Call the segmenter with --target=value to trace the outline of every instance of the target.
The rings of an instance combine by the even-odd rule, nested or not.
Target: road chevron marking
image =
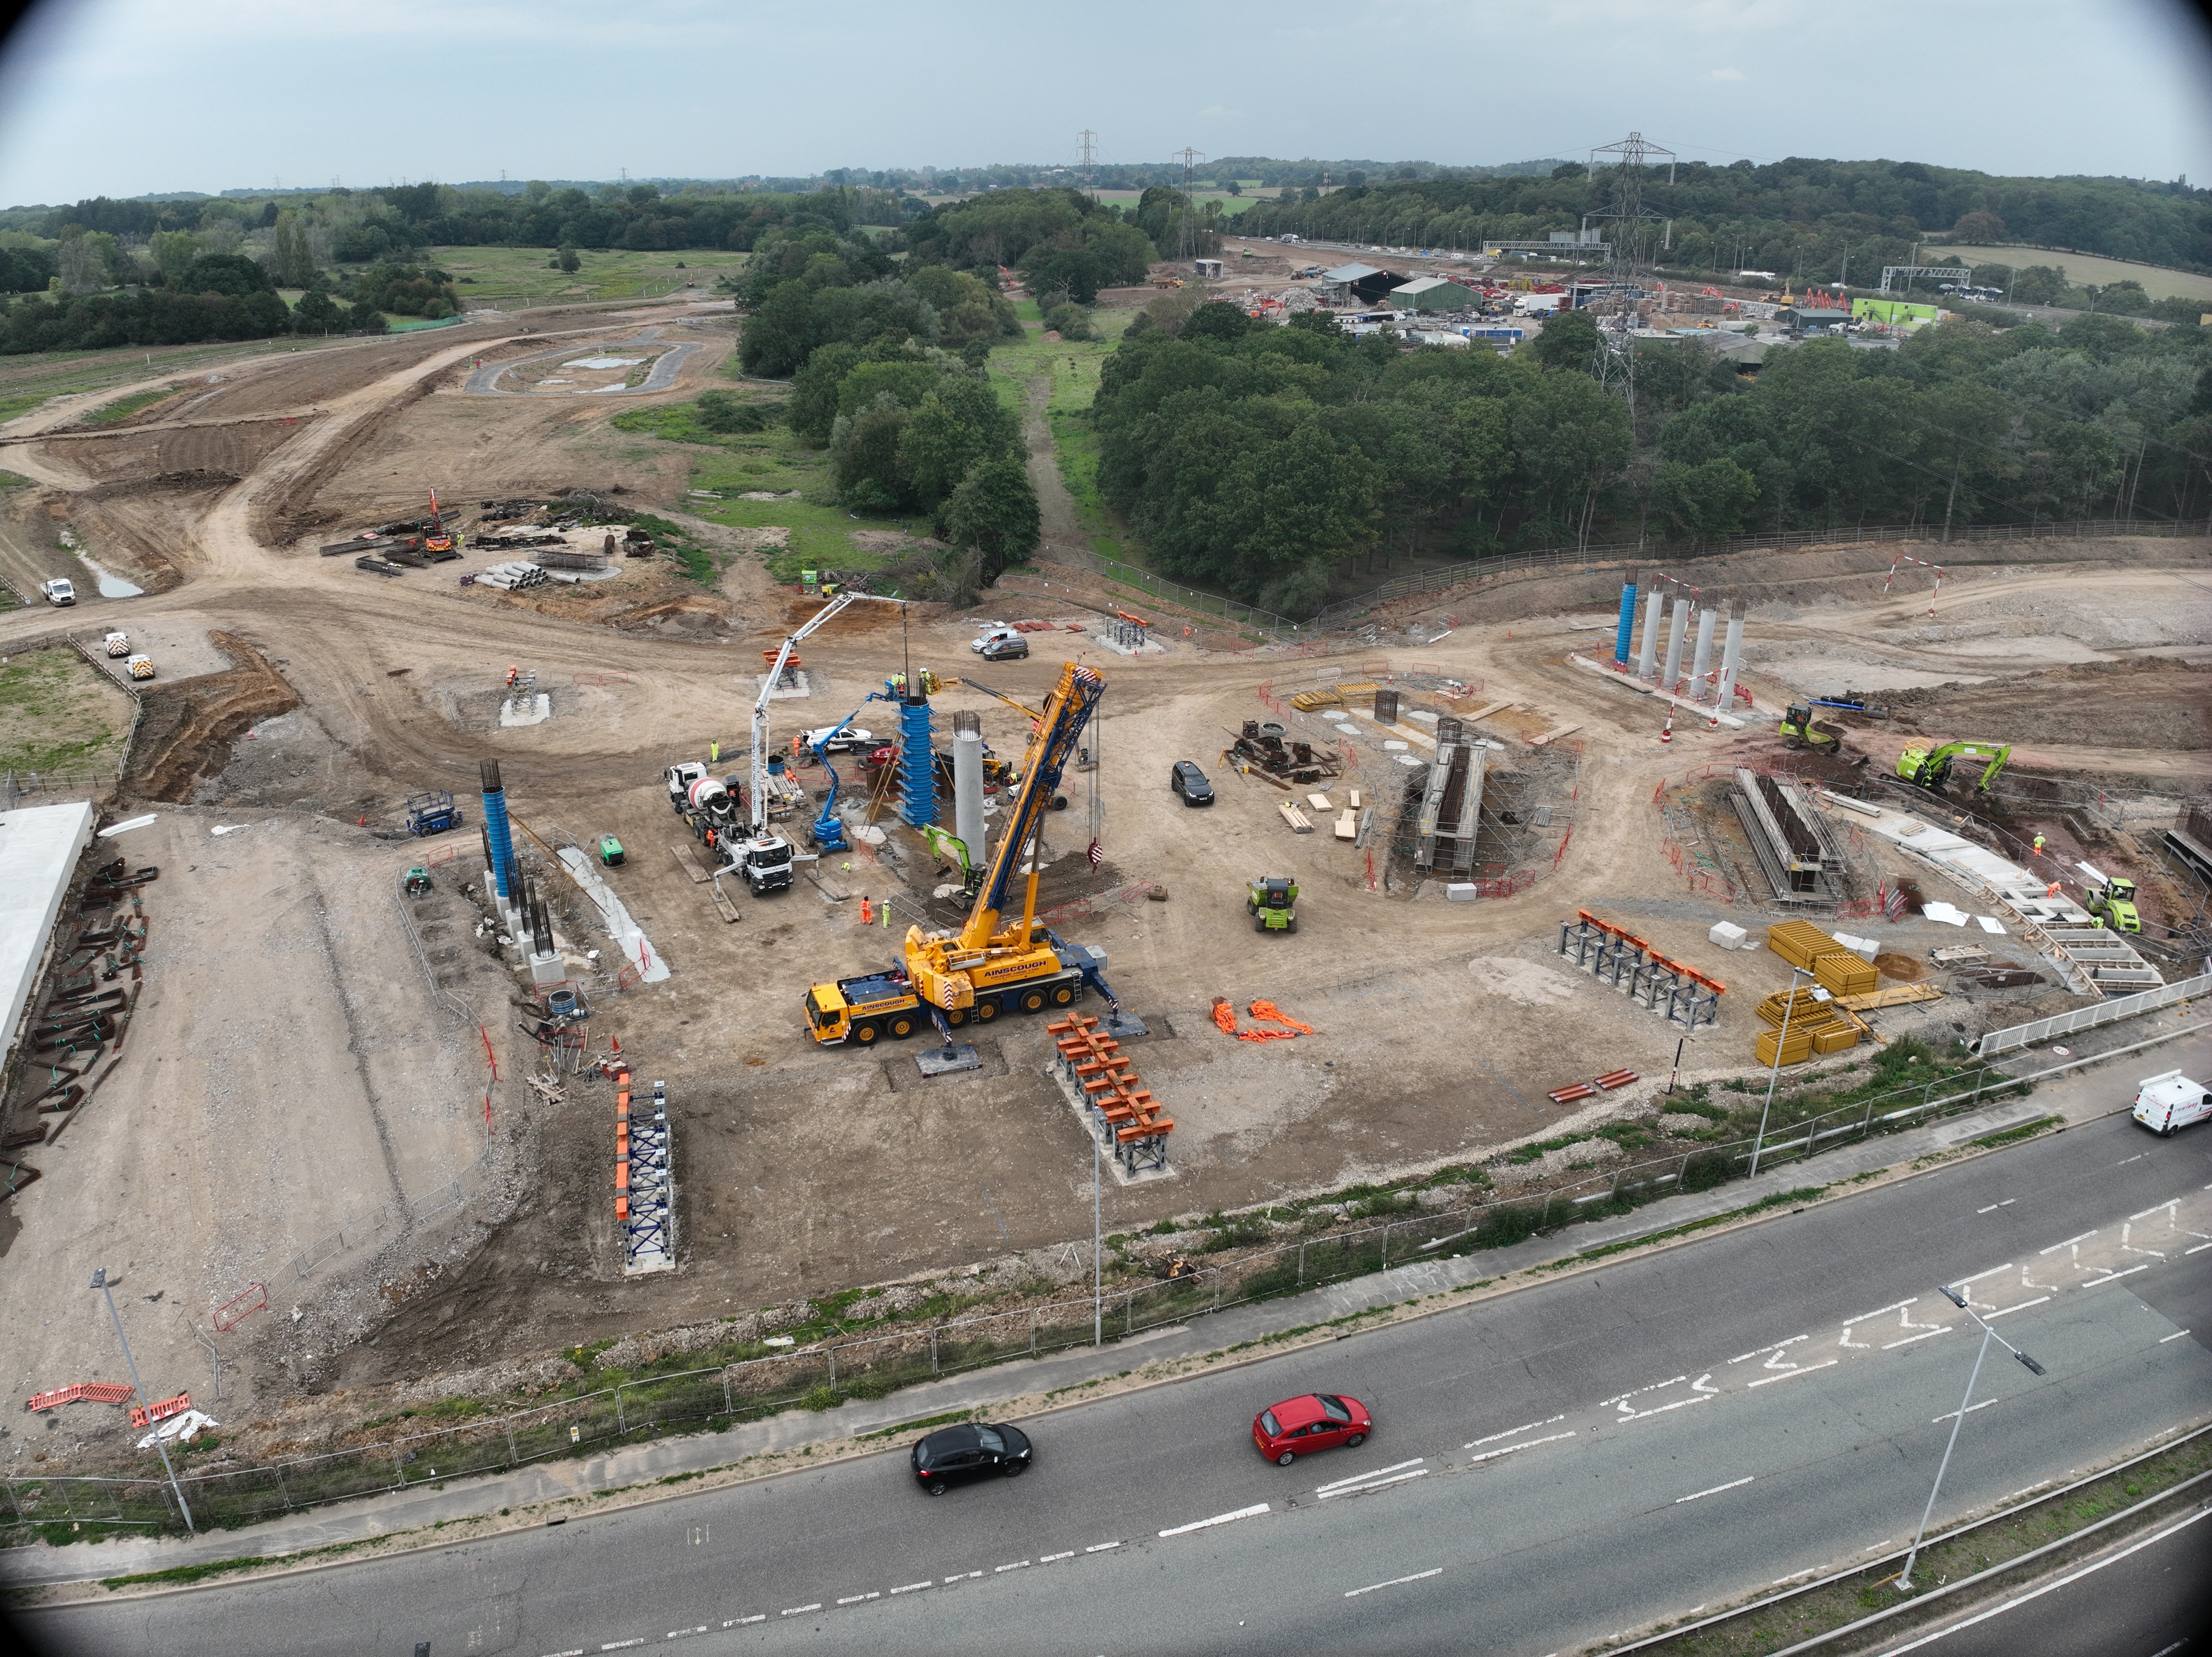
[[[1750,1387],[1757,1387],[1783,1380],[1816,1372],[1835,1365],[1839,1360],[1831,1359],[1823,1363],[1785,1369],[1748,1383]]]
[[[1425,1458],[1416,1457],[1407,1460],[1338,1480],[1317,1487],[1316,1495],[1346,1486],[1364,1482],[1419,1465]]]
[[[1431,1470],[1422,1468],[1380,1478],[1349,1488],[1339,1488],[1320,1492],[1318,1499],[1325,1501],[1335,1497],[1363,1494],[1405,1481],[1426,1476]]]

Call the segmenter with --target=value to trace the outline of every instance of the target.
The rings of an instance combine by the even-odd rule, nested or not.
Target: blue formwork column
[[[480,762],[485,829],[492,861],[492,872],[497,895],[503,901],[511,901],[514,894],[513,846],[498,762],[493,759]]]
[[[1615,663],[1617,666],[1626,669],[1629,660],[1638,596],[1638,585],[1632,580],[1625,583],[1620,604],[1616,642]]]
[[[929,705],[926,701],[909,701],[901,707],[902,750],[901,763],[902,816],[912,827],[935,825],[938,820]]]

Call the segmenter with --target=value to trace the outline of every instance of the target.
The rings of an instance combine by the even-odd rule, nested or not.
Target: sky
[[[2020,0],[1969,6],[1893,0],[1814,6],[1799,0],[1276,0],[1269,5],[1129,0],[1103,9],[978,0],[796,5],[765,0],[41,0],[0,50],[0,205],[167,191],[489,179],[807,175],[830,168],[1069,162],[1087,126],[1109,161],[1161,161],[1172,151],[1477,164],[1586,154],[1635,130],[1691,161],[1903,158],[2007,174],[2112,174],[2212,183],[2212,53],[2194,11],[2173,0]]]

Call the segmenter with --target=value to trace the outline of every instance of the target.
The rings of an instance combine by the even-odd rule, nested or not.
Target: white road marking
[[[1032,1562],[1024,1560],[1000,1566],[994,1569],[994,1574],[1002,1574],[1008,1571],[1029,1567]]]
[[[2098,1286],[2125,1277],[2148,1268],[2148,1262],[2119,1271],[2108,1272],[2106,1276],[2088,1280],[2079,1286],[2085,1288]]]
[[[1885,1350],[1893,1350],[1941,1333],[1948,1332],[1953,1326],[1938,1326],[1893,1342],[1885,1344],[1881,1349]]]
[[[1425,1458],[1416,1458],[1338,1480],[1317,1487],[1316,1493],[1321,1494],[1353,1484],[1362,1483],[1419,1465]]]
[[[1749,1387],[1755,1387],[1815,1372],[1834,1365],[1839,1361],[1832,1359],[1820,1364],[1790,1369],[1749,1382]]]
[[[1681,1383],[1688,1378],[1685,1375],[1674,1378],[1665,1382],[1650,1384],[1604,1400],[1596,1407],[1602,1408],[1622,1405],[1626,1400],[1651,1391],[1659,1390]]]
[[[1427,1475],[1430,1470],[1424,1468],[1377,1479],[1352,1487],[1331,1490],[1319,1493],[1319,1500],[1327,1500],[1334,1497],[1360,1494]]]
[[[765,1613],[748,1617],[726,1620],[721,1626],[726,1630],[732,1627],[750,1625],[765,1620]]]
[[[1357,1597],[1389,1587],[1420,1581],[1440,1575],[1443,1568],[1439,1568],[1345,1592],[1344,1598]]]
[[[880,1592],[870,1592],[870,1593],[839,1598],[835,1603],[841,1607],[880,1598]]]
[[[2178,1522],[2065,1576],[2046,1583],[1969,1618],[1890,1650],[1889,1657],[1897,1657],[1996,1616],[2055,1590],[2064,1587],[2168,1537],[2212,1514],[2212,1508],[2202,1508]]]
[[[1707,1385],[1711,1379],[1711,1371],[1692,1382],[1692,1389],[1701,1393],[1718,1395],[1719,1388]]]
[[[1038,1563],[1054,1563],[1075,1557],[1075,1551],[1071,1550],[1059,1553],[1041,1557]]]
[[[602,1652],[608,1652],[641,1646],[647,1642],[642,1636],[626,1641],[604,1644],[599,1648]]]
[[[805,1614],[820,1611],[823,1607],[820,1602],[814,1603],[799,1607],[785,1609],[781,1614],[785,1617]]]
[[[1969,1406],[1965,1412],[1971,1413],[1991,1406],[1999,1400],[1991,1399]],[[1943,1421],[1955,1419],[1960,1415],[1960,1411],[1954,1411],[1931,1419],[1931,1424],[1939,1424]]]
[[[2196,1246],[2185,1251],[2184,1255],[2192,1255],[2199,1252],[2203,1252],[2207,1248],[2212,1248],[2212,1242],[2206,1242]]]
[[[1778,1355],[1786,1347],[1810,1338],[1810,1335],[1800,1335],[1769,1346],[1756,1349],[1729,1360],[1729,1364],[1733,1365],[1762,1355]]]
[[[2006,1315],[2017,1311],[2048,1302],[2052,1296],[2045,1295],[2034,1299],[1992,1311],[1988,1315],[1992,1319]]]
[[[1271,1511],[1271,1504],[1264,1502],[1178,1527],[1162,1529],[1157,1533],[1160,1538],[1166,1539],[1263,1514]]]
[[[1996,1211],[2003,1206],[2010,1205],[2018,1199],[2008,1199],[1997,1203],[1976,1210],[1977,1215],[1984,1215]]]
[[[1846,1347],[1870,1350],[1871,1343],[1855,1343],[1849,1338],[1853,1327],[1857,1324],[1869,1321],[1893,1311],[1900,1311],[1912,1302],[1906,1301],[1894,1303],[1866,1314],[1842,1320],[1844,1332],[1838,1344]]]
[[[1120,1539],[1087,1546],[1083,1551],[1086,1554],[1093,1554],[1117,1548],[1122,1545]]]
[[[1498,1449],[1483,1452],[1470,1458],[1470,1466],[1497,1457],[1544,1443],[1572,1437],[1577,1435],[1572,1430],[1503,1447]]]
[[[980,1578],[983,1574],[981,1570],[945,1576],[942,1581],[945,1585],[964,1581]]]
[[[1709,1389],[1706,1393],[1644,1411],[1625,1414],[1618,1418],[1622,1422],[1649,1417],[1688,1405],[1710,1401],[1711,1397],[1717,1395],[1717,1389]]]
[[[2166,1337],[2162,1338],[2155,1344],[2163,1344],[2187,1337],[2191,1332],[2187,1329],[2182,1329]]]
[[[1513,1429],[1487,1435],[1462,1447],[1464,1448],[1474,1448],[1485,1444],[1532,1430],[1538,1427],[1553,1424],[1565,1418],[1562,1413],[1542,1421],[1530,1423]]]
[[[664,1637],[667,1640],[673,1640],[709,1631],[708,1625],[702,1625],[696,1628],[669,1631]]]
[[[1753,1482],[1755,1476],[1747,1476],[1742,1478],[1680,1497],[1675,1499],[1676,1505],[1698,1500],[1708,1496],[1740,1487]],[[1790,1579],[1778,1579],[1784,1581]]]
[[[2124,1159],[2113,1166],[2126,1166],[2136,1161],[2144,1160],[2149,1153],[2146,1152]]]
[[[926,1581],[919,1582],[896,1587],[889,1591],[893,1596],[927,1590],[934,1586],[933,1581]]]

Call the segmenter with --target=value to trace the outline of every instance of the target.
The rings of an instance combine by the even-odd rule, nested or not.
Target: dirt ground
[[[94,1242],[143,1286],[154,1387],[202,1382],[208,1331],[246,1405],[516,1359],[1063,1243],[1088,1226],[1089,1143],[1043,1070],[1046,1033],[1018,1019],[982,1033],[983,1071],[924,1083],[906,1053],[816,1049],[798,1015],[806,985],[890,962],[908,921],[950,920],[936,864],[905,830],[725,920],[684,867],[659,772],[719,743],[733,770],[761,671],[757,655],[813,611],[682,507],[687,452],[607,424],[617,408],[696,395],[729,348],[729,320],[672,307],[471,327],[259,364],[102,437],[0,430],[0,462],[37,480],[35,512],[102,531],[167,589],[79,606],[80,634],[122,625],[214,671],[159,681],[132,763],[131,793],[168,804],[131,855],[161,864],[145,1018],[126,1063],[4,1220],[6,1314],[27,1329],[22,1387],[106,1376],[78,1264]],[[1617,568],[1498,579],[1371,616],[1358,654],[1253,649],[1168,616],[1163,653],[1121,658],[1091,634],[1115,591],[1044,563],[1003,582],[970,614],[861,606],[806,642],[810,695],[774,703],[775,736],[839,719],[908,665],[964,675],[976,619],[1054,619],[1026,662],[993,665],[985,682],[1034,704],[1070,659],[1106,675],[1096,773],[1068,777],[1041,884],[1064,937],[1106,948],[1116,991],[1153,1030],[1129,1051],[1175,1120],[1172,1180],[1106,1190],[1106,1223],[1118,1231],[1491,1155],[1569,1116],[1546,1092],[1620,1066],[1647,1077],[1607,1108],[1648,1112],[1680,1032],[1557,961],[1558,927],[1586,907],[1728,983],[1722,1015],[1684,1059],[1692,1080],[1748,1071],[1758,998],[1790,977],[1778,956],[1710,944],[1715,920],[1765,923],[1690,889],[1670,859],[1654,789],[1701,766],[1776,759],[1772,713],[1801,688],[1894,685],[1893,719],[1847,739],[1875,768],[1911,734],[2009,738],[2017,774],[2134,785],[2170,803],[2206,792],[2204,543],[2160,540],[1981,548],[1950,568],[1932,622],[1924,592],[1880,592],[1888,549],[1818,549],[1699,562],[1701,585],[1752,599],[1748,683],[1760,706],[1740,730],[1684,718],[1661,746],[1660,708],[1567,660],[1608,652]],[[592,1028],[668,1085],[676,1115],[680,1270],[624,1282],[611,1235],[611,1089],[586,1077],[545,1099],[521,1082],[533,1052],[505,1006],[515,982],[475,935],[477,765],[498,758],[513,813],[545,842],[617,834],[630,858],[609,877],[672,976],[599,996]],[[1507,707],[1480,722],[1500,785],[1549,822],[1500,856],[1537,878],[1515,896],[1452,904],[1389,855],[1285,826],[1279,791],[1217,763],[1243,720],[1279,717],[1297,689],[1386,671],[1451,677]],[[711,589],[655,561],[598,587],[503,594],[458,583],[484,555],[380,580],[315,544],[422,505],[433,485],[447,504],[582,487],[635,501],[735,555]],[[465,391],[471,363],[612,337],[651,321],[702,343],[670,391],[570,404]],[[487,1035],[438,1010],[388,888],[426,847],[394,840],[410,792],[452,788],[471,818],[421,915],[445,925],[430,960],[479,1013]],[[287,1264],[356,1215],[418,1205],[483,1148],[484,1043],[500,1065],[489,1106],[510,1165],[416,1231],[373,1235],[303,1278]],[[1346,757],[1329,798],[1394,806],[1419,743],[1357,718],[1343,737],[1313,715],[1297,725]],[[2044,1005],[2034,988],[1883,1014],[1885,1029],[1972,1035]],[[1208,1017],[1214,998],[1273,1000],[1316,1033],[1263,1046],[1231,1040]],[[1300,880],[1300,932],[1257,938],[1242,907],[1245,880],[1273,872]],[[972,708],[1002,756],[1023,750],[1027,719],[963,686],[938,696],[937,726]],[[495,716],[507,665],[536,672],[552,717],[508,729]],[[575,893],[549,871],[572,964],[608,944]],[[1166,787],[1170,762],[1188,757],[1215,776],[1220,803],[1188,810]],[[270,1311],[215,1335],[209,1314],[260,1274]],[[1916,918],[1884,930],[1885,946],[1913,956],[1957,934]],[[0,616],[0,646],[56,625],[33,611]],[[1877,879],[1911,872],[1899,853],[1875,851]],[[892,930],[859,921],[889,899]],[[162,476],[188,443],[191,477]]]

